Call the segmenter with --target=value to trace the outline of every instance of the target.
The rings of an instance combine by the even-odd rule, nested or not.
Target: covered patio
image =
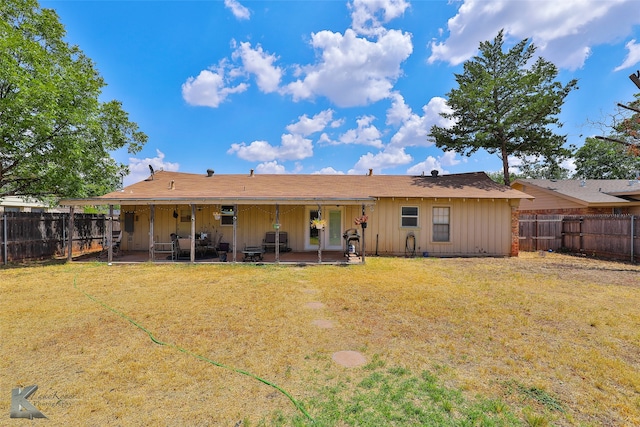
[[[251,264],[284,264],[296,265],[319,264],[360,264],[363,260],[361,254],[352,254],[347,257],[343,251],[322,251],[321,253],[308,251],[296,252],[291,251],[279,254],[279,259],[277,260],[274,252],[266,252],[262,255],[262,259],[250,259],[245,257],[243,253],[236,254],[236,258],[234,261],[232,253],[226,253],[226,257],[220,257],[219,255],[207,254],[195,258],[193,262],[195,264],[246,263]],[[122,251],[115,255],[113,253],[110,261],[107,253],[101,256],[99,252],[80,254],[73,257],[71,261],[78,262],[93,262],[98,261],[118,264],[151,262],[148,251]],[[186,257],[175,259],[168,255],[162,259],[157,257],[152,262],[159,263],[192,263],[191,259]]]
[[[314,180],[304,183],[295,180],[296,188],[278,178],[251,175],[219,177],[161,172],[157,172],[148,179],[116,192],[92,199],[62,201],[71,208],[69,230],[74,229],[73,216],[74,208],[88,205],[109,207],[105,228],[106,243],[103,260],[109,262],[160,262],[187,261],[192,263],[217,262],[308,263],[345,263],[364,262],[364,227],[358,227],[358,246],[354,251],[344,237],[345,231],[356,229],[350,218],[365,216],[365,209],[375,204],[375,198],[358,194],[343,195],[344,191],[330,193],[318,187]],[[73,254],[68,253],[69,261],[75,260]],[[120,221],[120,227],[113,227],[116,221]]]

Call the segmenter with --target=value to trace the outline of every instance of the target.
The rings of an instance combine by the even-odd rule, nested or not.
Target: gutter
[[[122,205],[173,205],[177,203],[184,204],[201,204],[205,205],[226,204],[256,204],[265,205],[277,203],[284,205],[313,204],[334,204],[338,205],[361,204],[372,205],[376,203],[376,198],[371,197],[363,198],[307,198],[303,197],[297,198],[270,198],[164,198],[124,199],[120,198],[106,199],[63,199],[58,204],[62,206],[77,206]]]

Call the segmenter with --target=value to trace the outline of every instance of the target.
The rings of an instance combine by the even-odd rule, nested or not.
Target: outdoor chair
[[[191,252],[190,247],[191,249],[191,244],[190,239],[186,238],[178,238],[180,237],[176,238],[176,244],[175,248],[176,252],[176,259],[178,259],[182,257],[190,257]]]
[[[272,251],[275,252],[276,241],[275,243],[276,232],[266,232],[265,237],[262,245],[264,252]],[[288,248],[288,233],[280,230],[279,235],[279,252],[287,252],[291,249]]]
[[[114,257],[120,255],[120,246],[122,233],[121,230],[114,230],[111,237],[112,253]],[[97,258],[101,258],[108,255],[109,248],[109,244],[108,235],[104,235],[102,243],[102,249]]]

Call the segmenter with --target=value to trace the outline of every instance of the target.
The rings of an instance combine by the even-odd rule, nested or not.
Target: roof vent
[[[212,169],[207,169],[207,176],[210,177],[214,175],[214,170]]]
[[[254,169],[250,169],[250,177],[253,177],[254,175]]]
[[[368,174],[368,176],[372,176],[373,174],[373,169],[370,168]]]
[[[169,189],[172,190],[176,189],[175,188],[175,181],[173,180],[171,180],[169,185]]]
[[[437,178],[439,174],[438,170],[433,170],[431,171],[431,175],[433,178]]]

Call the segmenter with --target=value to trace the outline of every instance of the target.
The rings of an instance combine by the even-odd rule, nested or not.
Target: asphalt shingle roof
[[[413,198],[468,198],[491,199],[514,199],[531,198],[529,195],[492,181],[485,173],[480,172],[434,176],[384,175],[296,175],[292,174],[280,175],[271,174],[223,175],[192,174],[177,172],[159,171],[148,179],[95,199],[69,200],[61,202],[71,205],[95,203],[108,204],[142,204],[183,202],[187,203],[226,201],[274,203],[292,203],[308,201],[327,201],[336,200],[365,202],[384,197]]]
[[[555,192],[559,195],[578,200],[590,204],[601,204],[624,203],[629,201],[621,196],[628,196],[631,198],[640,199],[640,181],[636,180],[558,180],[536,179],[517,179],[514,184],[520,184],[525,185],[524,191],[526,191],[526,186],[535,186],[541,189]]]

